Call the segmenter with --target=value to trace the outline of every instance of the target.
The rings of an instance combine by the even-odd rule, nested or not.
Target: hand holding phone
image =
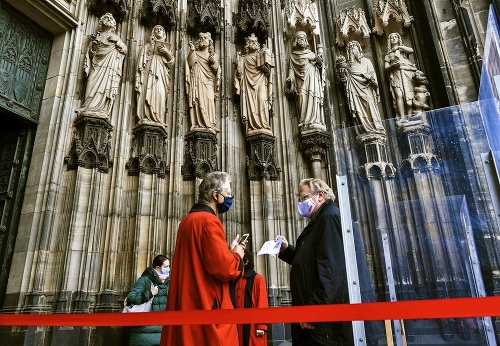
[[[248,232],[247,234],[243,234],[240,240],[239,241],[240,244],[246,242],[247,242],[247,240],[249,236]]]

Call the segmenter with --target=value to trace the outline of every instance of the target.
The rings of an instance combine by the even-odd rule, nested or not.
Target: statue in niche
[[[322,48],[319,44],[316,50],[317,54],[310,50],[306,32],[299,31],[294,35],[293,48],[289,61],[289,71],[286,80],[285,92],[289,94],[295,94],[297,98],[296,102],[300,118],[299,127],[302,131],[310,129],[326,130],[323,107],[325,74],[323,62],[323,55]]]
[[[199,33],[199,37],[196,41],[196,44],[189,42],[190,50],[187,57],[186,87],[188,94],[188,100],[191,124],[190,131],[208,131],[214,133],[220,132],[216,125],[216,114],[215,103],[218,97],[220,78],[220,67],[217,56],[214,52],[213,41],[209,32]]]
[[[354,120],[355,125],[357,125],[356,130],[358,134],[371,133],[369,134],[381,133],[385,133],[378,107],[379,97],[379,89],[376,74],[373,65],[370,60],[364,57],[360,44],[356,41],[350,41],[347,46],[347,62],[344,56],[339,56],[336,61],[336,68],[345,87],[346,96],[349,110]]]
[[[391,33],[388,38],[387,45],[387,51],[384,58],[385,64],[385,68],[389,75],[390,81],[391,92],[393,100],[393,105],[400,122],[407,122],[407,116],[411,114],[413,110],[414,89],[413,86],[413,76],[418,69],[409,59],[409,55],[413,53],[413,49],[403,45],[401,36],[397,33]]]
[[[430,109],[430,106],[428,104],[428,98],[431,96],[427,88],[428,81],[423,72],[418,70],[415,73],[413,77],[414,87],[413,110],[417,113],[422,113],[422,112]]]
[[[139,120],[139,124],[146,123],[156,123],[161,125],[165,125],[165,118],[167,110],[167,105],[166,101],[170,82],[170,77],[169,73],[174,64],[175,58],[170,44],[165,42],[166,34],[164,28],[160,25],[156,25],[152,30],[150,40],[141,51],[138,61],[138,67],[136,73],[136,80],[135,89],[137,93],[137,116]]]
[[[109,118],[121,78],[123,61],[128,49],[125,44],[115,33],[116,27],[116,23],[111,13],[106,13],[99,19],[99,28],[96,34],[91,34],[91,41],[86,53],[84,64],[84,68],[85,76],[88,77],[87,82],[84,102],[82,108],[76,111],[80,115],[84,115],[105,118]]]
[[[269,117],[272,110],[272,80],[271,75],[272,69],[275,65],[274,60],[274,55],[264,46],[261,48],[257,38],[253,33],[250,37],[245,38],[245,55],[238,53],[235,83],[236,95],[240,96],[240,107],[242,120],[245,125],[247,136],[262,133],[271,135],[273,134],[269,124]]]

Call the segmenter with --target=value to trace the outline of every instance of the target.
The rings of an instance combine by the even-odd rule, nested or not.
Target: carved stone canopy
[[[260,42],[266,42],[268,36],[270,0],[239,0],[237,19],[238,34],[238,38],[242,43],[245,37],[247,37],[253,34],[258,38]]]
[[[187,29],[191,35],[196,36],[201,32],[210,32],[213,38],[216,33],[220,33],[221,19],[221,12],[220,1],[212,0],[188,0],[187,5]]]
[[[127,4],[125,0],[91,0],[89,6],[90,12],[96,16],[99,17],[106,13],[111,13],[115,19],[117,23],[123,21],[128,12],[128,8]]]
[[[341,47],[345,45],[348,42],[354,40],[360,42],[363,46],[364,41],[368,38],[370,34],[370,30],[369,26],[367,22],[365,12],[361,9],[356,7],[352,7],[344,10],[340,12],[336,23],[337,27],[336,43]]]
[[[264,134],[256,135],[247,137],[247,141],[249,145],[249,149],[247,157],[248,176],[250,180],[260,180],[264,179],[271,180],[278,180],[281,169],[277,163],[275,149],[275,143],[276,137]]]
[[[380,36],[384,33],[387,35],[393,32],[397,32],[403,34],[405,28],[409,27],[414,19],[409,13],[404,0],[379,0],[374,6],[374,15],[375,25],[373,29],[373,32]]]
[[[290,0],[288,5],[284,10],[284,32],[289,37],[293,37],[297,31],[304,31],[315,35],[319,35],[319,22],[316,4],[314,0]]]
[[[142,19],[143,23],[149,27],[153,27],[157,25],[160,25],[164,27],[166,31],[176,26],[177,20],[176,14],[177,10],[177,0],[145,0],[143,4],[142,13]]]
[[[184,162],[181,168],[181,172],[184,180],[193,180],[197,177],[202,178],[208,173],[217,170],[217,147],[218,143],[216,135],[211,132],[194,131],[189,133],[185,136],[185,145]]]
[[[107,119],[85,116],[80,116],[74,123],[75,129],[73,141],[70,153],[64,160],[67,165],[68,170],[74,170],[79,167],[83,167],[89,169],[96,168],[103,173],[108,173],[109,169],[113,164],[110,153],[110,145],[111,133],[113,128]]]

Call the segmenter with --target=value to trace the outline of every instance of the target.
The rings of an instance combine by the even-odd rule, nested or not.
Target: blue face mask
[[[168,268],[161,268],[161,274],[166,275],[168,276],[170,272],[170,269]]]
[[[217,206],[218,213],[224,213],[228,211],[231,207],[233,202],[233,197],[227,196],[223,196],[224,198],[224,202],[222,203],[218,203]]]

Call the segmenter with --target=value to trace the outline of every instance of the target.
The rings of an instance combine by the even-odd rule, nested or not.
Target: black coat
[[[290,245],[284,251],[279,254],[279,258],[292,265],[290,277],[290,285],[293,305],[338,304],[349,303],[349,299],[346,268],[343,244],[340,211],[332,200],[327,200],[317,212],[297,239],[296,246]],[[301,329],[297,323],[292,325],[293,346],[305,345],[309,346],[320,345],[353,345],[352,322],[331,322],[329,323],[314,323],[315,330]],[[374,290],[371,276],[368,269],[359,231],[354,223],[353,225],[359,278],[362,291],[362,301],[366,302],[375,300]]]

